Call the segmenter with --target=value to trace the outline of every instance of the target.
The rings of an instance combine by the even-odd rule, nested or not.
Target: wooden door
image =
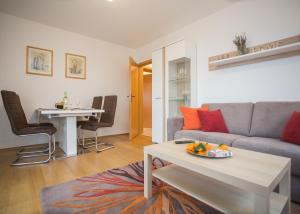
[[[127,97],[129,98],[130,120],[129,135],[130,139],[132,139],[138,136],[139,132],[139,83],[139,67],[137,63],[131,58],[129,60],[130,86],[130,95]]]

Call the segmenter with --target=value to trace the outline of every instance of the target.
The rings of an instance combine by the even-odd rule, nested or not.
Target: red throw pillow
[[[196,108],[184,107],[180,107],[180,109],[184,118],[184,123],[183,130],[200,130],[201,128],[201,122],[199,118],[198,113],[197,111],[200,110],[204,111],[208,111],[208,106],[206,105],[204,105],[200,108]]]
[[[199,110],[198,113],[200,119],[202,123],[202,127],[201,130],[207,132],[216,132],[229,133],[228,129],[225,123],[221,110],[211,111],[203,111]]]
[[[288,121],[285,127],[282,135],[281,140],[284,141],[291,143],[300,145],[300,112],[294,112]]]

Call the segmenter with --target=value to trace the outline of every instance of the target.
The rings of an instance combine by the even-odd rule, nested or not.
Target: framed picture
[[[52,76],[53,74],[53,51],[51,50],[40,48],[30,46],[26,46],[26,73],[29,74],[39,75],[48,76]]]
[[[65,55],[65,61],[66,59],[65,66],[65,74],[66,78],[85,79],[86,79],[86,58],[87,57],[78,55],[67,53]]]

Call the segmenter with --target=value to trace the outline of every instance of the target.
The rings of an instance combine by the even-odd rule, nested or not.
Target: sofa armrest
[[[168,118],[167,121],[167,136],[168,140],[174,140],[175,133],[180,130],[182,129],[183,125],[184,122],[183,117],[174,117],[172,118]]]

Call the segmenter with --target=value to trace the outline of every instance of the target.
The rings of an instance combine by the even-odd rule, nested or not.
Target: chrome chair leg
[[[85,146],[85,138],[83,133],[82,135],[82,145],[83,149],[87,149],[88,147]]]
[[[88,149],[92,147],[95,147],[95,142],[94,141],[90,142],[85,142],[85,138],[83,133],[82,136],[82,143],[79,145],[84,149]]]
[[[79,126],[78,135],[77,141],[79,146],[84,148],[85,146],[85,140],[84,135],[82,129],[81,130]],[[82,138],[83,139],[80,139],[80,135]]]
[[[96,130],[96,151],[97,153],[107,150],[115,148],[115,146],[111,144],[105,143],[98,143],[98,139],[97,132]],[[101,149],[97,146],[103,146],[105,147]]]
[[[40,153],[44,153],[49,151],[47,146],[31,146],[29,147],[24,147],[19,150],[19,152],[18,150],[16,154],[18,155],[22,155],[20,156],[28,154]],[[33,149],[37,149],[40,148],[43,150],[26,151],[26,150]]]
[[[28,165],[37,164],[48,163],[50,160],[55,150],[55,147],[53,148],[53,152],[51,148],[52,146],[52,136],[51,136],[47,134],[42,134],[48,136],[48,154],[41,154],[23,155],[19,155],[11,164],[11,166],[19,166]],[[23,159],[35,157],[40,157],[43,156],[48,156],[48,158],[44,160],[40,161],[26,162],[18,162],[19,160],[25,158]]]
[[[24,158],[38,157],[43,156],[49,156],[49,154],[33,154],[29,155],[25,155],[19,156],[18,155],[19,159]]]
[[[56,139],[54,134],[53,133],[52,138],[53,142],[52,140],[53,144],[53,150],[51,154],[51,155],[54,154],[56,147]]]
[[[101,149],[98,148],[98,145],[97,146],[96,144],[96,149],[97,153],[107,150],[115,148],[115,146],[111,144],[101,143],[102,144],[98,144],[101,145],[107,146]]]
[[[80,137],[80,130],[81,132],[80,126],[76,129],[78,130],[77,135],[77,143],[80,147],[81,146]]]
[[[82,141],[82,145],[81,143],[82,148],[87,149],[94,147],[95,147],[96,143],[94,141],[90,142],[85,142],[85,139],[83,135]]]
[[[95,140],[92,140],[92,142],[85,142],[85,139],[83,133],[82,136],[82,143],[80,145],[83,149],[87,149],[95,147],[96,151],[96,152],[100,152],[110,149],[115,148],[115,146],[111,144],[105,143],[99,143],[98,140],[98,133],[96,130],[95,135]],[[102,148],[99,147],[104,147]]]
[[[84,135],[82,135],[82,145],[84,148],[85,138],[84,140]]]
[[[94,147],[95,147],[96,151],[96,152],[100,152],[110,149],[115,148],[115,146],[111,144],[105,143],[99,143],[98,140],[98,133],[99,132],[95,131],[95,140],[91,142],[85,142],[85,138],[83,134],[82,135],[82,141],[79,145],[84,149],[88,149]],[[104,145],[104,148],[99,148],[102,147],[103,147]]]
[[[51,157],[54,161],[55,159],[55,155],[54,155],[56,148],[56,143],[55,136],[53,133],[52,137],[52,141],[53,149],[51,153]]]

